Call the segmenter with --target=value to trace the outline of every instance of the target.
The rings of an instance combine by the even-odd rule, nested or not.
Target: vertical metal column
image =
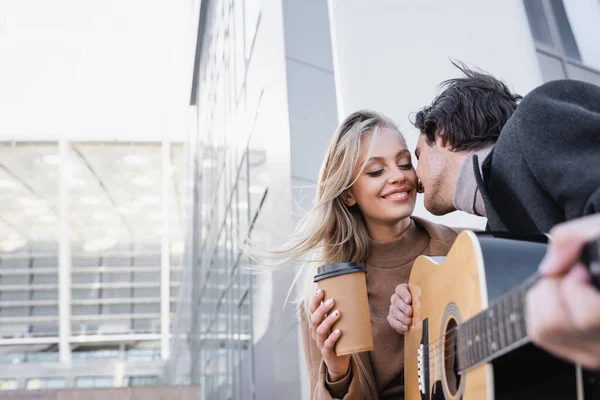
[[[551,38],[554,43],[556,48],[560,54],[560,59],[561,65],[565,78],[569,78],[568,67],[566,61],[566,53],[558,27],[558,24],[551,5],[548,0],[544,0],[542,3],[543,10],[547,20]]]
[[[161,321],[161,357],[164,361],[169,358],[170,346],[170,261],[169,214],[169,190],[171,178],[171,147],[168,139],[163,139],[161,147],[161,159],[162,163],[161,176],[161,197],[162,219],[161,261],[161,301],[160,305]]]
[[[59,289],[59,358],[62,363],[70,363],[71,359],[71,352],[69,340],[71,335],[71,257],[69,219],[69,193],[71,173],[71,163],[69,155],[69,143],[66,137],[62,137],[59,141],[59,154],[60,158],[59,173],[59,219],[60,223],[59,234]]]
[[[253,301],[253,276],[248,273],[248,293],[249,333],[248,347],[250,358],[250,379],[251,399],[256,400],[256,384],[255,361],[254,334],[254,324]],[[248,202],[247,219],[249,223],[248,226],[252,225],[251,202],[249,190],[251,181],[250,172],[250,161],[249,163],[250,153],[248,148],[247,150],[246,165],[246,177],[248,184],[246,196]]]

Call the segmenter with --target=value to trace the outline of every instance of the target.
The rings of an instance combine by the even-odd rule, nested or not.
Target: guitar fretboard
[[[460,372],[464,371],[477,364],[494,359],[508,351],[527,342],[525,303],[527,291],[539,280],[537,276],[530,279],[518,288],[505,295],[502,299],[491,305],[485,310],[458,326],[456,336],[456,347],[458,362],[458,368]]]

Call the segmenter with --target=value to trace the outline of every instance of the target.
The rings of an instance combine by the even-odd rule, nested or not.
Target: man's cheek
[[[423,167],[423,162],[419,162],[417,165],[416,171],[417,177],[423,180],[423,172],[424,174]]]

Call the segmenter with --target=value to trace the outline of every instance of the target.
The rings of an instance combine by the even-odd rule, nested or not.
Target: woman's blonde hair
[[[393,129],[404,139],[397,127],[389,118],[370,110],[360,110],[349,115],[338,127],[330,143],[320,171],[315,204],[300,221],[293,238],[283,249],[273,252],[278,260],[277,266],[300,263],[300,268],[293,285],[303,280],[303,287],[297,300],[304,302],[306,308],[315,289],[312,280],[318,266],[323,264],[355,261],[365,264],[369,250],[369,237],[364,217],[357,205],[349,206],[344,203],[346,192],[354,183],[364,167],[361,166],[359,174],[355,177],[355,172],[361,153],[361,138],[368,133],[372,137],[366,159],[369,158],[381,128]]]

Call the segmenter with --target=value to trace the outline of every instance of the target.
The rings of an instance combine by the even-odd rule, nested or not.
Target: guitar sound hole
[[[449,319],[445,329],[444,350],[444,372],[448,389],[454,397],[460,386],[460,380],[461,378],[458,372],[457,349],[455,340],[457,331],[455,329],[457,326],[457,321],[451,317]]]

